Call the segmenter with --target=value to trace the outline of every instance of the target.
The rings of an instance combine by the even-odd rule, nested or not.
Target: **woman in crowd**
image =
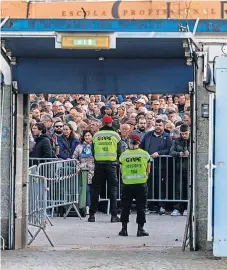
[[[94,175],[94,159],[92,153],[92,134],[90,130],[85,130],[83,133],[81,140],[81,144],[78,145],[75,150],[73,155],[73,159],[77,159],[80,168],[87,168],[89,169],[88,176],[87,184],[86,201],[86,212],[87,216],[89,214],[90,200],[90,193],[93,175]]]
[[[173,98],[174,104],[178,105],[179,101],[179,95],[177,95],[173,96]]]
[[[165,131],[169,133],[175,128],[175,126],[169,119],[165,126]]]
[[[31,132],[34,139],[34,140],[38,137],[39,133],[39,132],[36,121],[34,122],[32,122],[31,125]]]
[[[173,104],[173,99],[171,95],[168,95],[166,99],[167,99],[167,104],[168,106]]]
[[[61,140],[58,140],[60,151],[58,157],[64,159],[71,159],[76,147],[79,143],[78,139],[76,138],[75,133],[71,125],[67,123],[68,124],[64,124],[63,129],[63,134]]]
[[[126,118],[126,110],[125,106],[121,105],[117,108],[118,113],[117,113],[119,117],[119,122],[122,124],[123,123],[125,118]]]
[[[36,125],[36,121],[33,119],[31,119],[30,122],[29,137],[29,153],[31,154],[34,148],[35,144],[35,139],[38,135],[38,129]]]

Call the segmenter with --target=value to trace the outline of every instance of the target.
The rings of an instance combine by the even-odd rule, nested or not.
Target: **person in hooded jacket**
[[[46,133],[46,129],[45,125],[41,122],[39,122],[34,125],[37,127],[37,136],[35,139],[36,144],[35,145],[31,154],[29,155],[33,158],[45,158],[47,159],[52,157],[52,150],[50,140],[47,134]],[[34,165],[38,164],[38,162],[34,161]]]

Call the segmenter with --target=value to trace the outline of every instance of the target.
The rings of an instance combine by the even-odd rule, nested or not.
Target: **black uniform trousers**
[[[117,171],[117,166],[119,165],[112,163],[95,163],[94,176],[92,181],[91,194],[91,198],[90,215],[94,215],[97,211],[98,207],[99,196],[101,191],[101,188],[106,181],[107,179],[107,185],[110,201],[110,209],[112,217],[117,215],[117,188],[118,184]]]
[[[137,217],[137,221],[136,219],[137,224],[142,224],[146,223],[146,218],[145,213],[147,198],[148,189],[147,188],[147,184],[133,184],[129,185],[123,185],[122,196],[122,205],[121,222],[129,222],[129,216],[133,199],[137,200],[136,201]]]

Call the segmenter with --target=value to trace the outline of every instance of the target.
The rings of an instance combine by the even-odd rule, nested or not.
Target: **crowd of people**
[[[87,188],[87,211],[89,211],[90,201],[90,188],[92,181],[94,170],[94,159],[92,151],[92,140],[94,135],[99,131],[102,126],[102,120],[105,115],[110,116],[113,121],[112,126],[113,130],[119,134],[121,139],[122,151],[126,150],[128,146],[128,138],[129,134],[138,134],[141,140],[140,148],[148,152],[154,160],[154,165],[152,175],[158,180],[153,183],[148,179],[148,191],[159,195],[159,183],[158,178],[162,180],[161,186],[165,183],[164,174],[160,178],[160,170],[158,162],[158,157],[165,155],[170,155],[176,158],[183,157],[188,157],[190,154],[190,139],[189,141],[191,120],[190,113],[190,97],[188,94],[174,95],[160,95],[156,94],[140,95],[110,95],[106,96],[98,95],[82,95],[84,94],[60,95],[51,94],[37,95],[30,95],[30,134],[29,138],[30,146],[30,158],[46,158],[77,159],[79,166],[89,168],[89,174]],[[157,204],[151,203],[147,206],[152,211],[156,210],[160,214],[166,214],[166,204],[163,202]],[[174,206],[171,214],[177,216],[185,213],[185,207],[182,203]],[[188,166],[188,159],[183,159],[182,166],[183,167],[181,175],[186,178]],[[176,182],[177,193],[181,193],[178,176]]]

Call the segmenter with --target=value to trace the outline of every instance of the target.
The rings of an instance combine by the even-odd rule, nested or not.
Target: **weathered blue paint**
[[[214,235],[213,252],[215,256],[227,256],[227,216],[226,212],[227,206],[227,141],[224,136],[227,134],[227,128],[226,124],[222,122],[223,117],[226,113],[226,107],[227,93],[226,89],[227,81],[227,57],[217,58],[216,63],[216,93],[215,132],[215,163],[216,165],[214,181]]]
[[[188,92],[188,82],[193,81],[192,74],[192,67],[186,66],[185,62],[184,49],[182,45],[183,39],[177,39],[164,38],[156,39],[135,39],[125,38],[117,39],[117,46],[115,50],[103,50],[99,51],[91,50],[71,50],[55,49],[55,42],[54,38],[6,38],[6,47],[12,51],[12,55],[17,57],[17,61],[18,65],[13,68],[13,80],[18,81],[19,91],[26,93],[101,93],[123,93],[127,94],[132,93],[177,93]],[[194,28],[195,20],[105,20],[89,20],[83,19],[79,20],[69,19],[9,19],[3,27],[3,31],[11,31],[44,32],[48,31],[61,32],[69,32],[73,31],[86,32],[149,32],[153,31],[162,32],[178,32],[180,23],[184,25],[188,22],[191,29]],[[204,26],[201,22],[200,30],[207,30],[207,21]],[[98,61],[98,57],[104,57],[106,61]],[[209,31],[213,29],[214,25],[209,25]]]
[[[185,59],[185,50],[182,45],[184,40],[180,39],[151,39],[153,38],[145,39],[139,39],[125,38],[117,39],[116,49],[110,50],[103,50],[99,51],[91,50],[77,50],[55,49],[55,38],[24,38],[20,37],[18,38],[5,38],[6,42],[7,49],[11,51],[13,56],[26,58],[27,57],[38,57],[73,58],[98,59],[100,56],[106,59],[128,58],[139,58],[148,59],[152,58],[159,59],[175,58],[178,59]]]
[[[163,59],[113,59],[102,61],[95,59],[46,58],[26,59],[20,58],[17,65],[13,67],[13,79],[18,82],[19,92],[28,93],[80,93],[89,94],[93,93],[100,94],[105,94],[156,93],[177,93],[188,92],[188,82],[192,80],[192,68],[185,65],[185,59],[174,59],[170,61]]]
[[[60,31],[67,31],[69,32],[74,31],[78,31],[82,32],[87,31],[97,31],[102,32],[104,31],[117,32],[178,32],[180,23],[186,26],[187,22],[192,32],[196,20],[180,20],[168,19],[146,20],[137,20],[115,19],[9,19],[3,27],[2,31]],[[200,20],[197,28],[197,32],[227,32],[227,20]]]

